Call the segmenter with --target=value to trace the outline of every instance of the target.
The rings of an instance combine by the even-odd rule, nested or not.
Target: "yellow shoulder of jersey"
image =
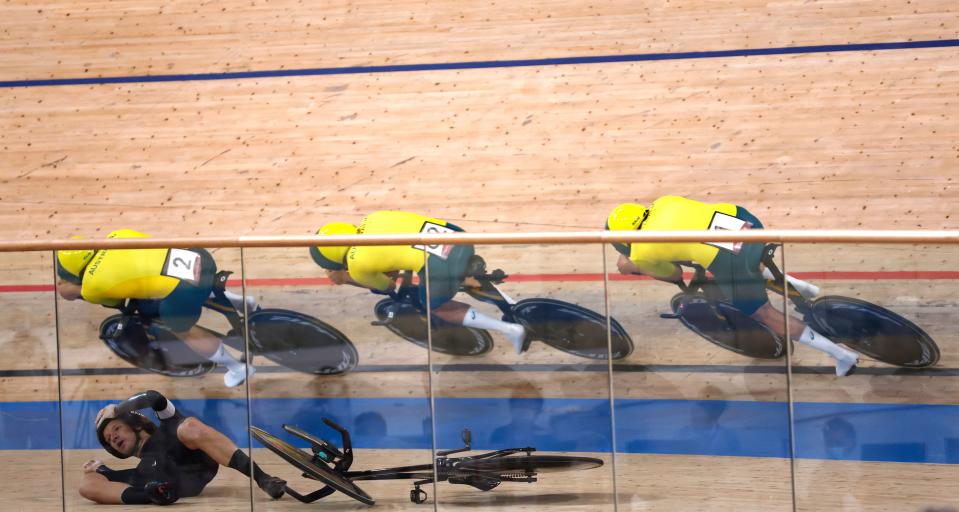
[[[149,238],[149,235],[144,234],[130,229],[120,229],[114,231],[107,235],[107,239],[124,238]]]

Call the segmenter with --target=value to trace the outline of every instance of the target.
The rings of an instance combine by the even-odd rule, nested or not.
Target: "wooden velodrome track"
[[[745,205],[772,228],[958,229],[959,99],[959,11],[951,1],[611,2],[336,1],[332,2],[18,2],[0,5],[0,240],[45,239],[81,234],[98,238],[121,226],[156,235],[309,234],[330,219],[356,221],[376,209],[407,209],[446,218],[474,232],[597,229],[613,204],[672,194]],[[437,508],[543,510],[642,510],[791,510],[790,460],[777,458],[617,453],[617,489],[614,497],[608,465],[587,478],[548,477],[533,487],[503,487],[487,494],[440,485]],[[369,325],[370,296],[303,280],[321,276],[303,250],[245,250],[245,272],[262,304],[299,310],[334,322],[356,342],[363,363],[388,369],[323,379],[266,370],[252,378],[254,397],[425,397],[429,390],[427,371],[388,371],[390,366],[427,364],[427,353]],[[664,369],[615,373],[615,398],[786,402],[786,377],[770,362],[745,360],[701,341],[674,322],[657,319],[674,290],[648,281],[618,281],[610,284],[611,309],[638,345],[626,363]],[[791,272],[822,272],[824,290],[885,303],[923,325],[943,348],[942,368],[959,368],[954,279],[888,279],[894,271],[955,271],[959,247],[843,247],[822,245],[786,248]],[[50,254],[2,255],[2,401],[54,401],[58,392],[56,377],[33,371],[58,367]],[[921,505],[957,505],[957,466],[798,459],[794,468],[796,510],[918,510]],[[64,400],[117,400],[150,386],[179,399],[245,397],[245,390],[224,390],[219,375],[177,381],[134,373],[83,375],[82,369],[125,368],[94,336],[104,311],[86,304],[60,303],[60,364],[68,371],[59,388]],[[608,398],[606,374],[579,369],[580,361],[542,346],[516,357],[499,338],[493,353],[467,363],[512,365],[508,371],[433,373],[435,396]],[[897,375],[879,371],[836,380],[827,373],[827,358],[800,347],[794,361],[793,400],[824,403],[955,404],[959,382],[954,373]],[[65,451],[65,495],[61,497],[59,452],[55,450],[4,451],[0,492],[6,509],[92,509],[76,492],[80,463],[103,451]],[[599,246],[481,248],[488,262],[518,275],[578,275],[604,272]],[[530,280],[506,286],[516,298],[550,295],[603,311],[603,281]],[[224,469],[203,499],[186,500],[188,509],[231,510],[248,506],[248,483]],[[401,482],[366,485],[383,508],[422,510],[406,501],[408,485]],[[382,465],[429,459],[428,450],[362,451],[357,468],[377,454]],[[270,504],[258,491],[253,494],[257,510],[306,510],[289,499]],[[220,267],[240,271],[239,250],[221,249],[214,252]],[[345,511],[365,507],[336,495],[313,507]],[[296,472],[256,449],[257,460],[291,479]],[[433,69],[425,65],[482,61],[500,64]],[[659,60],[628,57],[661,53],[682,57]],[[545,363],[567,371],[522,371]],[[757,54],[679,55],[731,50]],[[169,81],[116,78],[173,75]],[[792,53],[762,49],[817,46]],[[325,75],[294,70],[343,68]],[[882,45],[902,41],[921,43],[899,49]],[[566,59],[517,65],[503,61]],[[865,271],[869,277],[849,278],[848,271]]]

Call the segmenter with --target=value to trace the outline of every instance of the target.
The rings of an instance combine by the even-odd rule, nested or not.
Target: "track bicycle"
[[[353,451],[349,432],[331,420],[324,417],[324,423],[339,433],[342,440],[342,448],[291,425],[282,425],[285,431],[309,443],[312,453],[297,448],[258,427],[250,426],[251,434],[267,448],[302,472],[304,477],[324,483],[324,487],[304,495],[286,486],[287,494],[304,503],[311,503],[339,491],[367,505],[375,505],[375,500],[354,482],[360,481],[383,480],[414,480],[409,496],[412,503],[423,504],[428,497],[422,486],[438,482],[466,485],[482,491],[489,491],[505,482],[535,483],[540,473],[593,469],[604,465],[602,460],[588,457],[532,454],[537,450],[531,447],[503,449],[470,456],[450,457],[450,455],[472,451],[470,430],[466,429],[462,433],[463,448],[437,452],[433,463],[363,471],[350,471],[353,461]]]
[[[225,294],[225,286],[231,272],[223,271],[216,274],[212,294],[203,307],[224,314],[231,327],[228,333],[221,333],[205,327],[199,328],[221,339],[223,343],[241,352],[245,351],[244,331],[249,325],[250,354],[263,356],[278,364],[297,371],[319,375],[341,374],[352,369],[358,364],[358,353],[349,339],[334,327],[309,315],[283,309],[257,309],[244,318],[243,304],[234,304]],[[160,323],[149,324],[138,313],[135,300],[128,300],[121,308],[121,313],[107,317],[99,326],[99,337],[118,356],[136,367],[168,376],[179,377],[202,375],[213,370],[216,364],[197,354],[173,332]]]
[[[488,273],[482,259],[475,255],[466,274],[480,282],[480,288],[461,286],[460,290],[480,301],[495,305],[501,312],[503,321],[522,324],[528,333],[522,350],[527,350],[532,341],[540,341],[564,352],[590,359],[621,359],[630,355],[634,347],[631,339],[616,319],[609,318],[610,339],[607,343],[607,320],[605,316],[576,304],[548,298],[531,298],[515,301],[497,287],[509,277],[501,268]],[[373,325],[384,326],[397,335],[424,348],[428,347],[428,322],[424,309],[419,303],[417,287],[408,284],[409,278],[403,278],[398,291],[374,305],[374,313],[377,318]],[[432,315],[432,349],[447,354],[461,356],[475,356],[485,354],[494,348],[492,338],[486,330],[451,324]]]
[[[761,260],[774,278],[767,281],[767,289],[781,295],[786,294],[805,322],[837,343],[841,343],[866,356],[888,364],[906,368],[925,368],[935,365],[940,357],[939,348],[930,336],[914,323],[883,307],[860,299],[831,295],[811,299],[803,295],[775,264],[774,257],[779,244],[766,244]],[[767,359],[776,359],[785,356],[787,346],[783,339],[765,325],[740,311],[726,301],[719,287],[702,266],[690,265],[696,272],[689,282],[680,284],[682,291],[670,300],[671,313],[663,314],[662,318],[677,318],[689,329],[716,345],[748,357]]]

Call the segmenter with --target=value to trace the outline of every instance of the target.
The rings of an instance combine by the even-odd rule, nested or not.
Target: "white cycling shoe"
[[[511,324],[510,332],[505,334],[514,347],[517,354],[521,354],[525,351],[524,347],[526,339],[526,330],[522,325],[516,324]]]
[[[224,377],[224,383],[226,387],[232,388],[241,385],[246,380],[248,376],[252,376],[256,371],[256,367],[249,365],[242,365],[236,368],[229,368]]]

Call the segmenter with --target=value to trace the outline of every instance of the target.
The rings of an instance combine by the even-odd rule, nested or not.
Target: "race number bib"
[[[199,280],[201,272],[201,259],[198,253],[186,250],[178,249],[170,249],[168,253],[161,272],[162,275],[179,279],[187,282],[195,286],[199,284]]]
[[[432,255],[440,258],[446,260],[454,247],[451,245],[413,245],[414,249],[422,250]],[[453,229],[430,222],[424,222],[424,224],[419,233],[431,234],[442,233],[455,233]]]
[[[744,220],[719,212],[715,212],[708,228],[711,231],[738,231],[751,228],[752,224]],[[731,252],[734,254],[739,254],[742,248],[743,242],[706,242],[706,244]]]

